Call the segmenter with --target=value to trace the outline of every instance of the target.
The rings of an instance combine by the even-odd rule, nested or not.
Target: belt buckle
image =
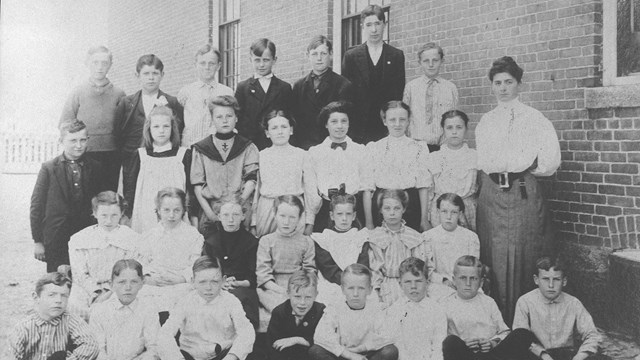
[[[510,188],[509,177],[509,173],[507,172],[503,172],[498,174],[499,186],[502,189],[508,189]]]

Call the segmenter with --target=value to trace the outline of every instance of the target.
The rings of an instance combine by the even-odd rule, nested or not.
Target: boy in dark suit
[[[95,222],[92,216],[91,198],[107,188],[104,182],[105,177],[101,164],[85,155],[88,142],[88,136],[86,126],[83,122],[76,120],[69,122],[65,122],[60,125],[61,141],[64,149],[64,153],[44,163],[39,173],[31,200],[30,216],[32,235],[35,242],[34,257],[39,260],[47,262],[47,272],[55,272],[59,265],[69,264],[68,243],[70,236]]]
[[[289,299],[274,309],[269,324],[267,332],[267,342],[270,348],[269,360],[304,360],[309,359],[308,350],[314,343],[313,339],[317,325],[324,312],[325,305],[315,301],[317,294],[317,278],[314,272],[305,269],[294,272],[289,280],[287,292]]]
[[[143,127],[147,116],[154,107],[166,105],[174,111],[181,135],[184,127],[184,111],[183,107],[174,96],[168,95],[159,89],[164,74],[162,61],[152,53],[139,58],[136,65],[136,74],[142,89],[131,95],[126,96],[118,103],[114,127],[114,133],[119,151],[122,159],[123,177],[123,183],[131,175],[134,157],[142,142]]]
[[[365,144],[371,141],[377,141],[387,135],[387,130],[380,117],[380,106],[392,100],[402,100],[405,83],[405,61],[403,51],[383,42],[386,20],[383,9],[377,5],[369,5],[361,13],[361,23],[367,38],[365,43],[346,50],[342,65],[342,75],[352,82],[355,88],[356,97],[355,102],[357,113],[351,129],[351,136],[355,141]]]
[[[281,80],[272,74],[272,68],[277,60],[275,44],[268,39],[262,38],[255,41],[250,48],[251,61],[255,72],[254,76],[239,83],[235,93],[240,109],[238,116],[237,132],[250,140],[261,150],[271,146],[271,141],[267,138],[264,130],[261,125],[264,117],[272,110],[283,110],[287,112],[291,111],[292,92],[290,84]]]
[[[307,48],[307,54],[312,70],[308,75],[296,81],[293,87],[293,114],[297,124],[296,129],[293,135],[292,144],[307,150],[312,146],[320,144],[327,137],[327,131],[317,119],[321,109],[330,102],[341,100],[353,102],[354,98],[353,87],[346,78],[334,72],[330,66],[333,51],[331,41],[321,34],[313,38]]]

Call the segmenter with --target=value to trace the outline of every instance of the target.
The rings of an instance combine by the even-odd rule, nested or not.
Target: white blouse
[[[399,137],[399,138],[388,136],[376,142],[370,142],[366,148],[368,159],[366,163],[364,180],[365,188],[375,189],[376,187],[386,189],[426,188],[431,184],[430,174],[426,169],[426,161],[429,151],[425,143],[419,142],[406,136]]]
[[[551,122],[539,111],[521,103],[517,98],[509,102],[502,103],[482,117],[475,130],[478,158],[478,168],[486,173],[507,172],[521,172],[530,167],[536,158],[538,166],[532,170],[532,174],[538,176],[550,176],[559,168],[561,159],[559,144],[556,132]]]
[[[446,279],[453,281],[453,271],[456,260],[462,256],[471,255],[478,258],[480,254],[480,244],[478,236],[472,231],[460,226],[456,227],[453,231],[448,231],[443,228],[441,224],[423,233],[423,237],[430,248],[433,255],[434,271],[430,276],[431,281],[435,283],[441,283]]]
[[[470,149],[466,143],[460,149],[454,150],[450,149],[447,145],[443,145],[440,150],[429,154],[427,160],[427,168],[433,180],[434,192],[437,195],[447,193],[454,193],[464,198],[474,194],[477,188],[476,182],[477,174],[477,155],[475,149]]]

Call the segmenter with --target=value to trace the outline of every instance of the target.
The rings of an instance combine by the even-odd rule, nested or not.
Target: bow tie
[[[335,149],[334,150],[339,147],[343,149],[344,150],[346,150],[347,146],[347,143],[345,142],[338,143],[334,142],[332,142],[331,147],[331,149]]]

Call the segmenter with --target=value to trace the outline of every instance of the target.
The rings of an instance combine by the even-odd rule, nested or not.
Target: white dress
[[[313,233],[311,237],[320,247],[329,252],[337,265],[343,270],[348,266],[356,262],[364,244],[368,239],[368,230],[364,229],[360,230],[353,228],[343,234],[330,229],[326,229],[321,233]],[[344,298],[339,285],[329,282],[319,271],[318,276],[318,295],[316,301],[326,304],[330,304]]]
[[[94,292],[99,289],[110,288],[109,283],[114,263],[119,260],[129,258],[140,260],[138,249],[139,241],[139,234],[126,226],[119,226],[111,231],[107,231],[97,225],[92,225],[71,236],[69,243],[69,256],[73,282],[69,301],[72,309],[76,309],[81,316],[87,316],[91,298]]]
[[[139,148],[140,168],[136,184],[136,190],[134,200],[134,205],[131,224],[133,229],[139,233],[142,233],[156,226],[158,222],[156,211],[155,201],[158,191],[167,187],[173,187],[186,190],[186,175],[184,170],[183,159],[187,149],[180,147],[175,157],[153,157],[148,155],[146,148]],[[185,221],[188,218],[185,212]]]

